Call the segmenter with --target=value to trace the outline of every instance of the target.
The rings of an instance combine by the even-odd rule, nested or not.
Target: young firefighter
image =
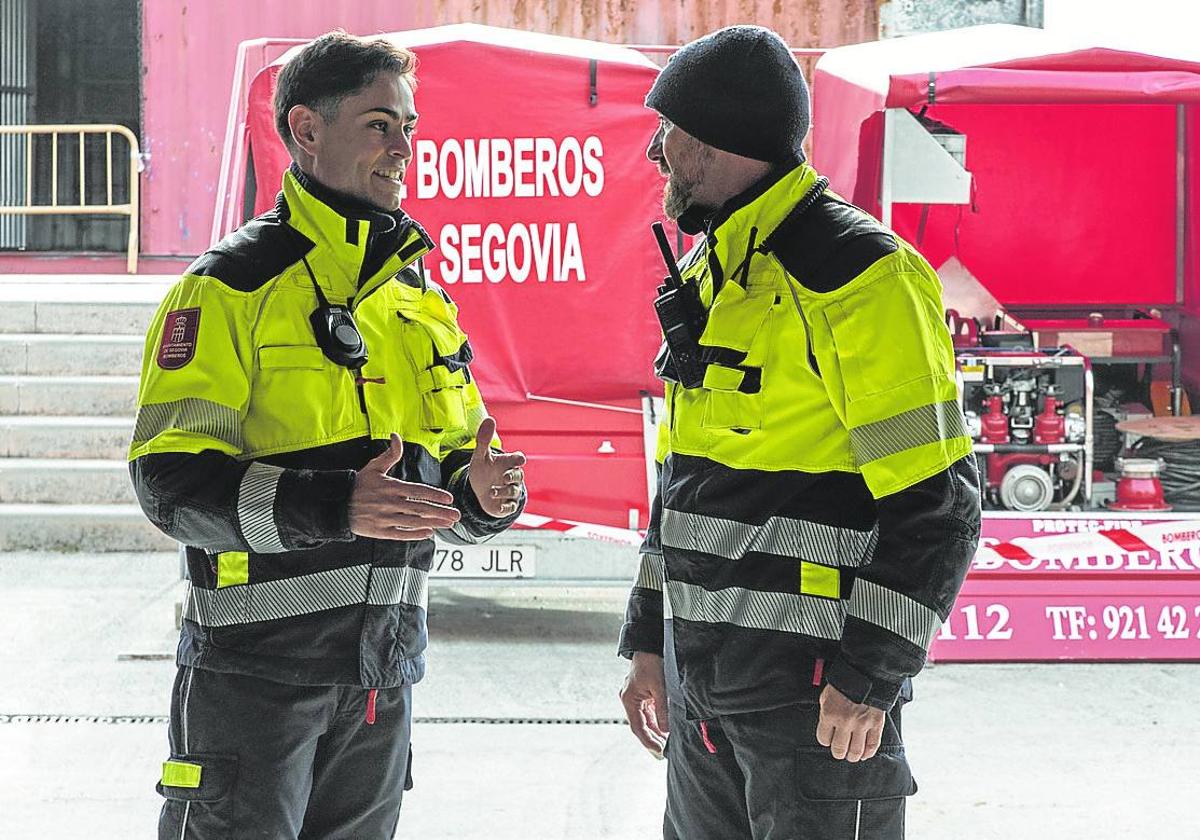
[[[169,293],[148,333],[129,467],[143,510],[156,525],[185,545],[189,581],[170,716],[170,751],[159,789],[166,799],[159,822],[159,838],[345,838],[385,840],[394,834],[410,764],[411,687],[425,672],[427,584],[435,534],[459,543],[479,540],[509,527],[525,503],[521,453],[502,453],[471,373],[472,352],[447,294],[426,279],[418,261],[432,246],[424,231],[398,208],[417,121],[413,54],[386,42],[330,33],[305,46],[281,71],[275,95],[276,126],[294,158],[275,209],[249,222],[198,259]]]
[[[666,382],[666,415],[660,429],[658,493],[619,648],[632,662],[621,696],[632,730],[646,747],[669,758],[664,837],[691,840],[889,840],[902,837],[905,797],[916,791],[901,742],[900,710],[932,640],[952,606],[980,534],[980,492],[971,447],[957,403],[953,355],[934,272],[912,248],[866,214],[833,195],[800,148],[809,124],[809,95],[800,69],[778,35],[757,27],[735,25],[681,47],[660,73],[645,102],[661,116],[647,155],[667,178],[664,212],[700,240],[678,269],[700,298],[694,366],[670,343],[657,368]]]

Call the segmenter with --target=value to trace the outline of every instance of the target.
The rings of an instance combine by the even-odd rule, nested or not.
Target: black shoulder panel
[[[421,276],[410,266],[402,269],[398,272],[395,278],[398,282],[415,289],[422,289],[422,283]],[[442,296],[445,297],[444,291]]]
[[[300,260],[314,245],[311,241],[281,220],[277,211],[273,210],[247,222],[197,259],[186,272],[190,274],[211,277],[238,291],[252,292]]]
[[[785,269],[805,287],[816,292],[829,292],[844,286],[880,259],[895,252],[898,247],[893,235],[877,221],[859,208],[825,195],[796,219],[787,221],[788,228],[778,230],[773,236],[772,248]]]

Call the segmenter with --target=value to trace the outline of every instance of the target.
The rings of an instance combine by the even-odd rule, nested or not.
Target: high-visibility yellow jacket
[[[944,324],[938,278],[916,251],[861,211],[828,192],[810,165],[773,174],[707,219],[705,235],[679,266],[685,281],[696,283],[708,316],[699,346],[706,369],[701,388],[666,382],[666,410],[659,437],[659,486],[639,576],[631,595],[620,652],[663,652],[665,618],[690,715],[702,717],[777,707],[811,694],[814,659],[827,659],[824,676],[853,700],[890,709],[907,678],[921,669],[930,642],[951,608],[977,542],[980,522],[978,477],[957,399],[952,344]]]
[[[468,543],[502,530],[516,517],[494,520],[479,507],[466,479],[475,433],[486,412],[469,367],[473,355],[448,294],[424,278],[417,261],[432,248],[423,230],[402,213],[381,213],[327,191],[292,167],[275,210],[249,222],[195,261],[166,296],[147,335],[129,467],[141,506],[152,522],[186,546],[189,587],[178,654],[179,663],[300,684],[339,684],[386,687],[417,681],[423,674],[426,640],[427,579],[434,551],[433,541],[403,542],[356,537],[348,527],[348,505],[357,470],[385,449],[392,431],[401,434],[405,451],[392,476],[450,489],[464,517],[444,538]],[[349,304],[370,356],[359,375],[329,360],[319,346],[309,317],[319,305],[314,281],[330,303]]]

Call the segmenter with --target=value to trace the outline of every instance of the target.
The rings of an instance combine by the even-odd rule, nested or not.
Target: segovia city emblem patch
[[[200,316],[200,307],[172,311],[166,315],[160,345],[157,356],[157,364],[161,369],[170,370],[182,368],[192,360],[195,354]]]

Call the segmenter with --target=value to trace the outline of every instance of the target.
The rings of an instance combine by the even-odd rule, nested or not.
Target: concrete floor
[[[1200,664],[1042,665],[944,665],[929,668],[917,681],[917,701],[905,710],[909,753],[921,790],[908,805],[910,838],[1080,838],[1200,838],[1200,822],[1192,803],[1200,789],[1200,727],[1192,710],[1200,693]],[[173,555],[0,555],[0,839],[85,837],[102,840],[152,836],[159,800],[152,787],[166,749],[165,726],[153,719],[167,712],[178,566]],[[398,836],[427,840],[653,838],[659,833],[665,765],[650,758],[620,724],[483,724],[426,722],[414,734],[416,787],[406,800]],[[618,587],[485,587],[437,582],[431,602],[432,646],[428,676],[415,693],[416,715],[427,718],[505,717],[602,720],[619,716],[616,693],[625,665],[611,652],[626,593]],[[103,723],[104,716],[145,716],[150,722]],[[84,716],[75,720],[13,719],[15,715]]]

